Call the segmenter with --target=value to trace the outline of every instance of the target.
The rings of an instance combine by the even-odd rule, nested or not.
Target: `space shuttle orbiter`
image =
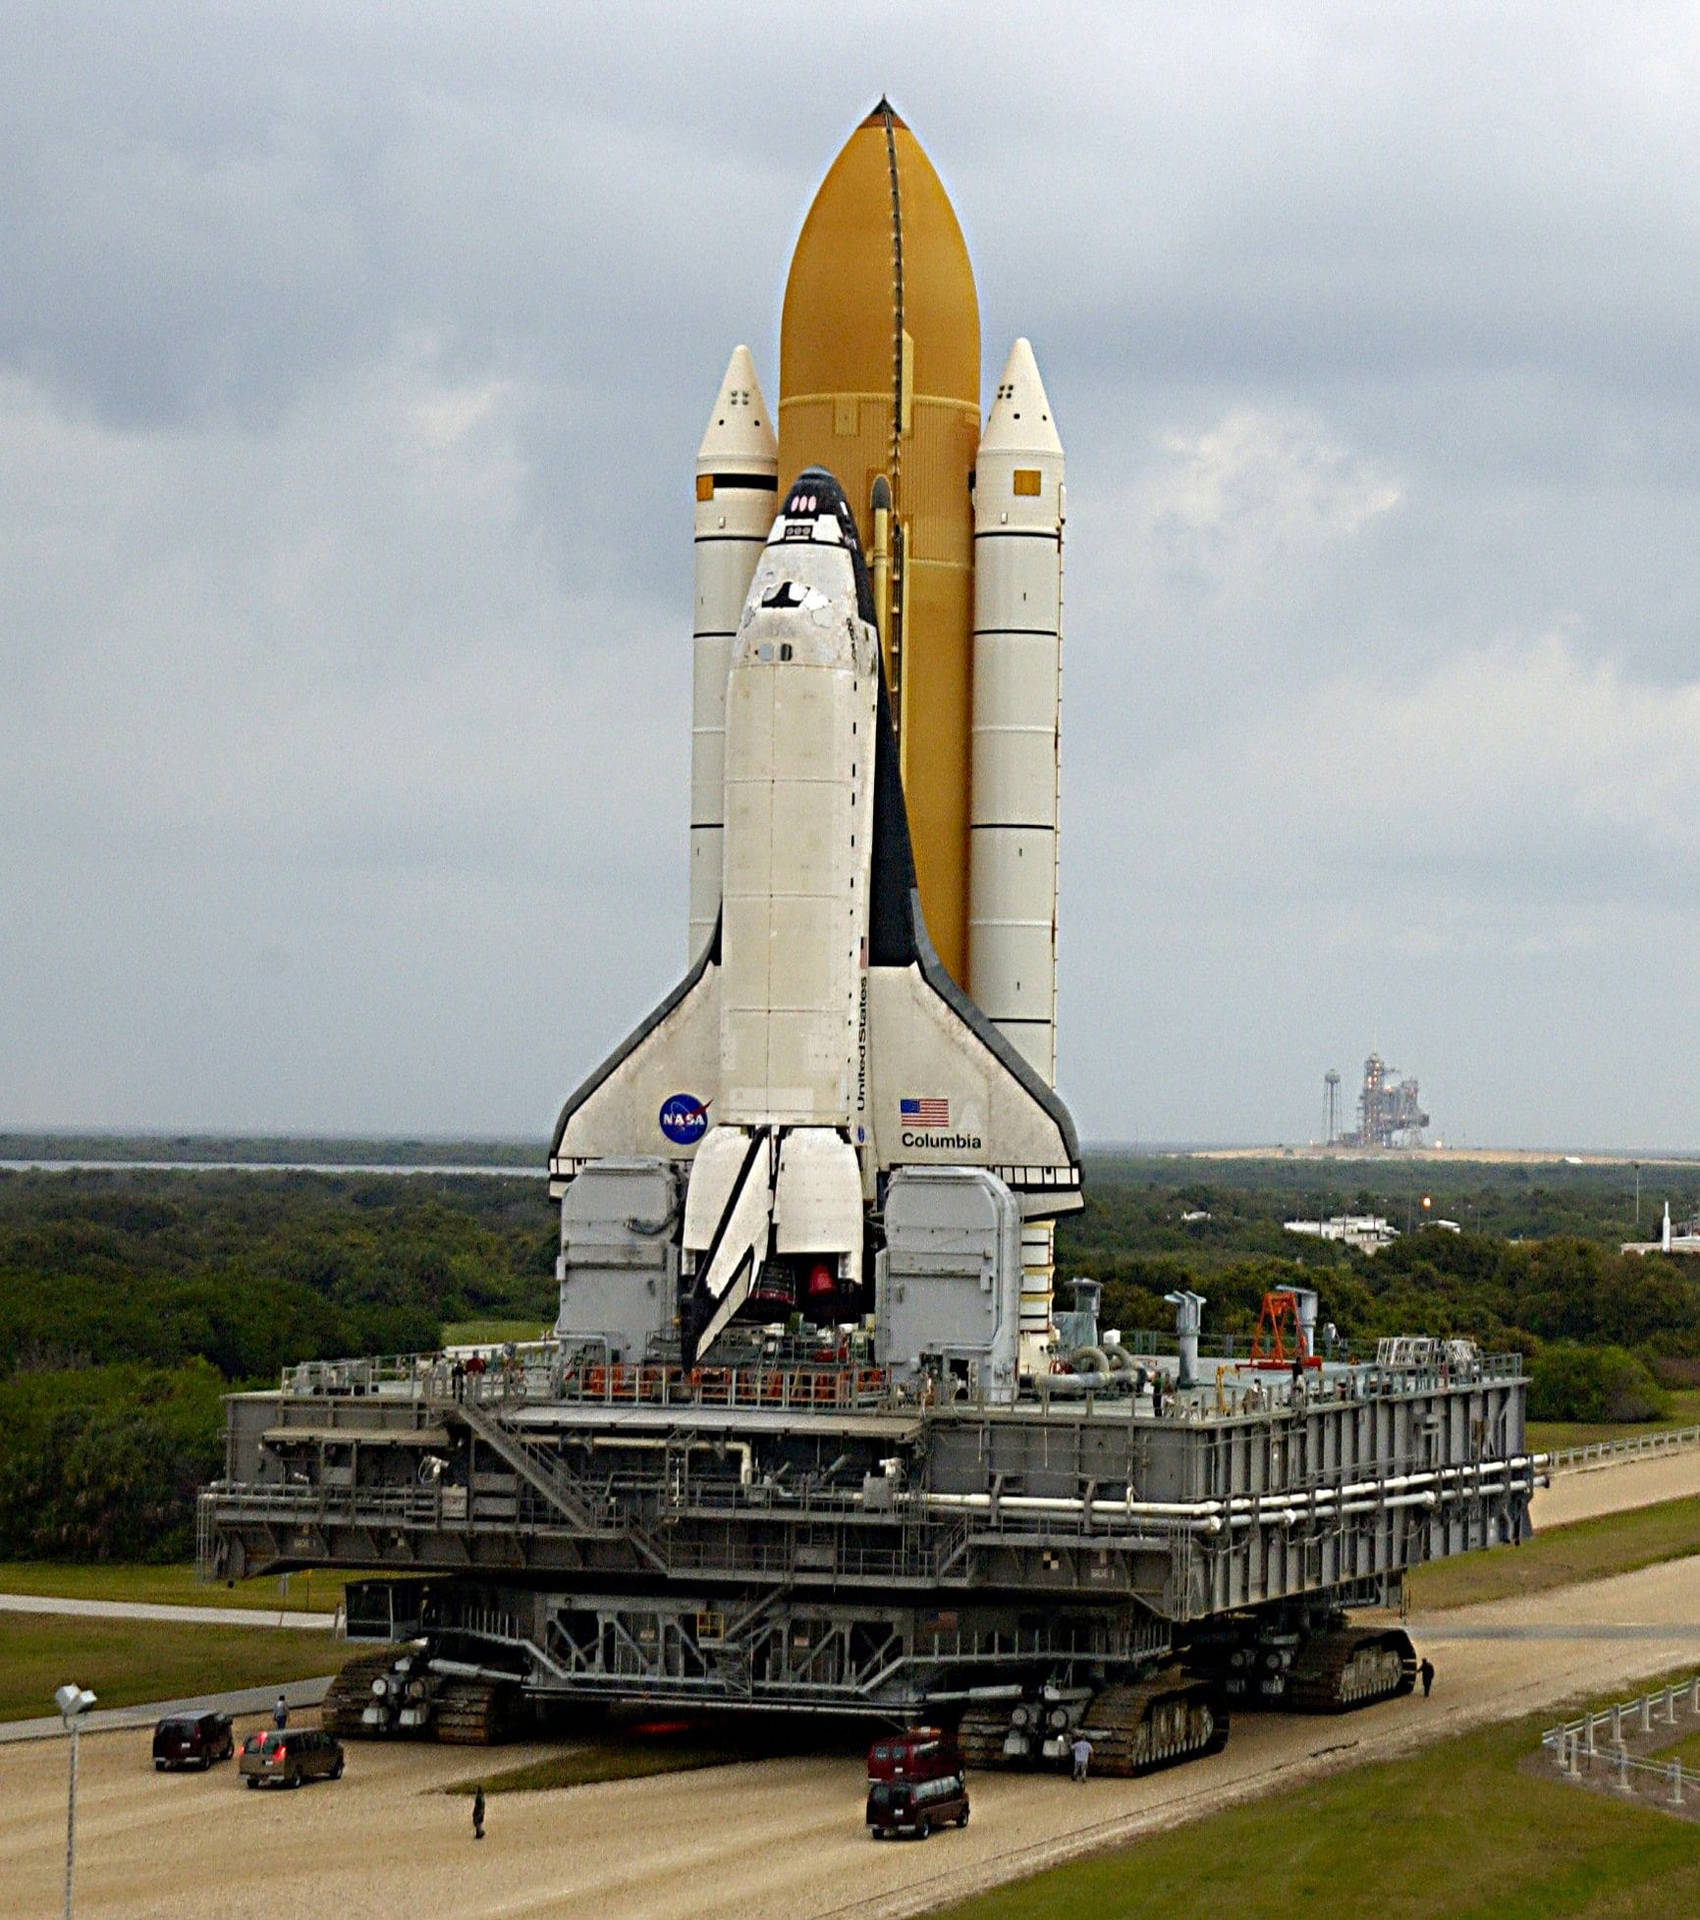
[[[719,918],[694,964],[666,1001],[568,1098],[551,1145],[550,1175],[557,1188],[591,1162],[631,1156],[690,1161],[681,1242],[684,1358],[695,1360],[748,1300],[829,1322],[858,1311],[870,1218],[892,1168],[932,1164],[991,1168],[1017,1196],[1024,1218],[1043,1220],[1081,1205],[1079,1149],[1070,1115],[1046,1080],[954,983],[934,955],[921,909],[869,576],[851,509],[836,479],[815,467],[793,482],[758,560],[731,648],[725,691]]]

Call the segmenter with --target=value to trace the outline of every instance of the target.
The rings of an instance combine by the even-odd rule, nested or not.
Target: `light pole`
[[[72,1920],[75,1846],[76,1799],[78,1772],[78,1734],[82,1717],[95,1703],[96,1695],[72,1682],[56,1689],[55,1702],[70,1736],[70,1757],[64,1913],[66,1920]]]

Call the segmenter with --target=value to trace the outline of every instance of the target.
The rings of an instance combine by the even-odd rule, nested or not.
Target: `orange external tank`
[[[778,422],[780,486],[812,464],[833,472],[851,502],[882,600],[880,620],[923,911],[940,960],[957,983],[968,988],[974,530],[972,482],[980,433],[980,333],[977,295],[966,245],[943,184],[912,133],[883,100],[853,134],[827,173],[805,219],[788,275],[782,315]],[[875,526],[872,488],[882,474],[892,489],[891,527]]]

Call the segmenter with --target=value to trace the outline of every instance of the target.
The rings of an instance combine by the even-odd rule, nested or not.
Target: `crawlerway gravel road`
[[[1537,1531],[1605,1514],[1700,1494],[1700,1448],[1666,1455],[1656,1455],[1612,1466],[1594,1467],[1554,1474],[1548,1487],[1537,1490],[1530,1507],[1533,1525]]]
[[[472,1840],[468,1802],[430,1789],[477,1774],[479,1755],[438,1747],[352,1746],[346,1779],[291,1793],[240,1791],[228,1765],[205,1775],[154,1775],[146,1733],[110,1733],[84,1739],[78,1825],[78,1914],[138,1920],[257,1909],[269,1920],[318,1920],[339,1912],[374,1920],[457,1920],[594,1913],[598,1920],[867,1920],[914,1913],[1068,1856],[1192,1818],[1293,1781],[1404,1751],[1484,1722],[1630,1692],[1635,1681],[1700,1664],[1700,1557],[1574,1588],[1450,1613],[1433,1621],[1438,1682],[1432,1700],[1405,1699],[1336,1721],[1244,1716],[1221,1756],[1138,1782],[978,1775],[970,1827],[919,1843],[873,1845],[862,1826],[863,1770],[855,1757],[789,1759],[549,1793],[492,1798],[486,1840]],[[0,1753],[0,1916],[55,1912],[63,1873],[65,1778],[60,1749],[39,1744]],[[507,1749],[498,1764],[511,1767],[536,1750]]]

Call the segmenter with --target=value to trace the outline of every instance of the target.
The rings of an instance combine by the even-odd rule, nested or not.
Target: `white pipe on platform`
[[[1215,1499],[1186,1502],[1152,1502],[1059,1496],[923,1493],[915,1496],[924,1507],[932,1510],[1088,1517],[1093,1520],[1165,1520],[1184,1523],[1190,1530],[1217,1533],[1223,1528],[1258,1524],[1291,1525],[1303,1519],[1337,1517],[1419,1505],[1433,1510],[1442,1498],[1437,1483],[1449,1478],[1473,1478],[1480,1495],[1506,1491],[1505,1477],[1512,1469],[1532,1465],[1525,1455],[1513,1460],[1462,1465],[1302,1492],[1237,1495],[1225,1502]]]

